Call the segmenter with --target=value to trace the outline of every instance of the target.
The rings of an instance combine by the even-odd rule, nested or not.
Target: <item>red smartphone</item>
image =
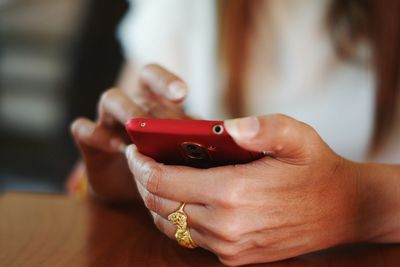
[[[126,129],[132,141],[137,147],[139,152],[156,160],[161,163],[172,165],[182,165],[200,168],[206,168],[225,165],[247,163],[262,157],[264,153],[259,153],[248,151],[238,146],[229,134],[225,131],[223,121],[189,120],[158,119],[152,118],[135,118],[130,120],[126,124]]]

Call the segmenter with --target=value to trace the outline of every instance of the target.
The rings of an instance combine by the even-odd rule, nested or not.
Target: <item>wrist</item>
[[[387,243],[400,241],[400,166],[391,165],[364,163],[353,163],[353,175],[355,175],[356,185],[356,194],[358,197],[358,204],[356,220],[356,230],[358,233],[358,241],[365,242],[378,242]]]

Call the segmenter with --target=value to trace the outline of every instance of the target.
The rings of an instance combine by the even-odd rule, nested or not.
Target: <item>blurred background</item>
[[[129,5],[123,0],[0,0],[0,154],[0,190],[52,192],[64,191],[64,183],[78,156],[77,152],[69,133],[69,124],[73,118],[80,116],[95,117],[97,99],[103,90],[113,85],[117,77],[122,60],[121,50],[115,36],[117,25]]]

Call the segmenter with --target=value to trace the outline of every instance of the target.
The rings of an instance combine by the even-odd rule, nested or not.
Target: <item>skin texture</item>
[[[139,153],[133,144],[125,149],[126,138],[120,126],[131,117],[146,116],[178,118],[187,118],[180,105],[188,90],[180,79],[157,65],[149,65],[139,76],[140,83],[129,95],[118,89],[107,91],[100,100],[98,122],[92,122],[86,119],[77,119],[72,126],[72,132],[81,150],[87,169],[90,184],[94,194],[108,200],[123,201],[137,199],[138,193],[151,213],[158,228],[172,239],[176,228],[167,220],[168,215],[177,209],[183,201],[187,204],[184,211],[188,214],[192,239],[200,246],[215,253],[224,264],[231,265],[276,261],[337,245],[353,242],[400,242],[400,167],[395,165],[362,164],[349,161],[334,153],[313,128],[292,118],[279,114],[230,120],[225,122],[226,129],[239,145],[249,150],[268,153],[266,157],[251,163],[207,169],[163,165]],[[176,100],[171,96],[170,84],[177,84],[183,88]],[[126,158],[122,155],[121,150],[126,150]],[[119,142],[109,142],[118,138]]]

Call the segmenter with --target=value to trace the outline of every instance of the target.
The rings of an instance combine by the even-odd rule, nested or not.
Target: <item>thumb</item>
[[[307,153],[308,145],[312,142],[313,136],[317,136],[315,131],[309,126],[301,122],[287,116],[279,114],[270,115],[257,117],[248,117],[224,121],[225,128],[239,146],[250,151],[262,152],[278,158],[295,159],[300,157],[304,157]]]

